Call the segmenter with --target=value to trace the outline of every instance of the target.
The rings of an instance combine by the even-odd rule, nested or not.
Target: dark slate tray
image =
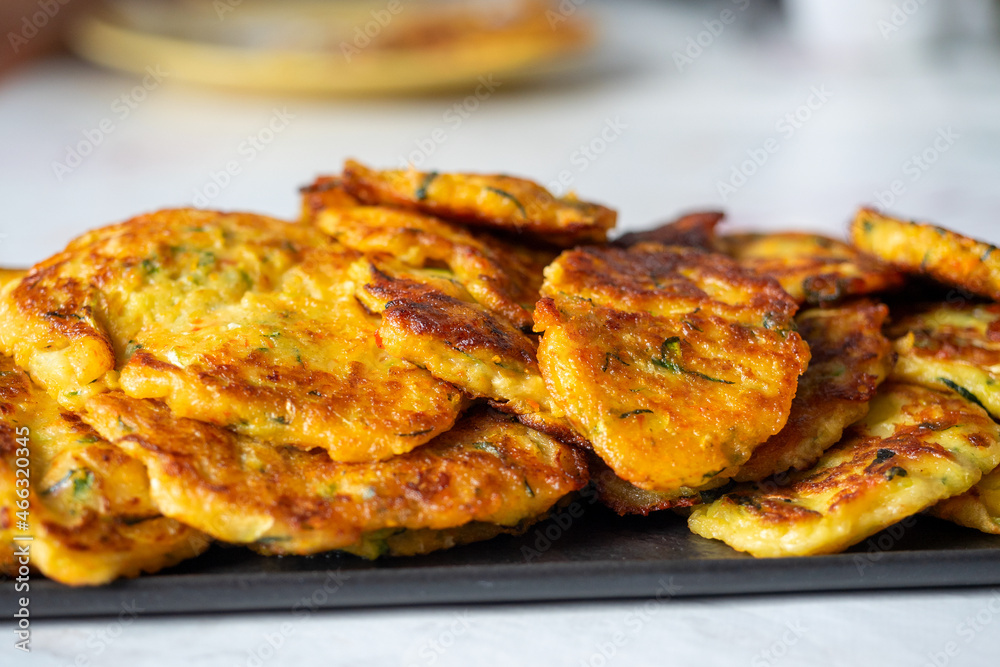
[[[733,594],[804,592],[1000,585],[1000,538],[927,517],[906,520],[839,555],[758,560],[690,533],[683,518],[667,512],[652,516],[620,518],[595,505],[576,518],[565,511],[518,537],[503,537],[421,557],[388,559],[372,562],[336,552],[312,557],[265,558],[242,548],[216,546],[200,557],[163,572],[96,588],[70,588],[36,576],[31,582],[30,611],[33,618],[115,615],[133,608],[143,614],[281,610],[304,613],[312,609],[455,603],[653,598]],[[14,582],[4,581],[0,613],[8,618],[15,610]]]

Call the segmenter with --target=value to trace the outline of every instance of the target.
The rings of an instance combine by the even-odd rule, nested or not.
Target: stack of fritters
[[[801,388],[792,409],[807,420],[792,419],[776,440],[789,450],[798,442],[796,457],[776,457],[770,441],[735,478],[759,481],[737,487],[712,502],[695,508],[688,519],[692,530],[758,556],[798,555],[836,552],[921,510],[987,532],[1000,533],[997,466],[1000,461],[1000,430],[994,420],[1000,413],[1000,309],[988,300],[1000,298],[1000,270],[993,247],[937,227],[893,219],[863,208],[850,227],[854,249],[843,250],[840,242],[825,240],[824,251],[809,255],[842,257],[846,261],[819,282],[838,286],[834,290],[802,289],[802,298],[824,303],[876,289],[901,286],[899,275],[935,280],[952,290],[942,293],[942,302],[914,305],[909,293],[895,299],[886,333],[891,340],[894,358],[886,361],[887,345],[875,327],[860,323],[852,338],[835,325],[827,328],[827,337],[842,337],[844,345],[835,355],[825,354],[822,373],[830,378]],[[863,418],[847,428],[841,439],[825,437],[829,426],[841,426],[848,419],[824,418],[807,405],[841,383],[832,374],[844,377],[859,373],[854,394],[837,391],[837,398],[856,401]],[[721,242],[741,261],[773,268],[784,286],[792,271],[781,270],[776,256],[760,255],[760,236]],[[831,343],[814,338],[802,327],[815,352]],[[803,266],[800,256],[789,260],[789,267]],[[934,286],[921,285],[921,294],[935,293]],[[814,277],[801,275],[803,288]],[[778,475],[762,480],[767,471]],[[841,307],[827,307],[831,315]],[[874,389],[888,375],[890,381]],[[891,268],[882,270],[873,260]],[[844,324],[846,315],[834,315]],[[796,294],[795,284],[785,287]]]
[[[689,507],[691,530],[760,556],[838,551],[922,509],[984,531],[1000,532],[1000,480],[994,472],[1000,452],[1000,306],[982,300],[1000,298],[1000,267],[993,248],[936,228],[905,223],[862,209],[852,229],[854,245],[805,233],[717,235],[722,213],[694,213],[656,229],[606,240],[615,212],[510,176],[374,170],[350,160],[340,175],[320,177],[303,191],[302,221],[289,223],[257,215],[183,209],[162,211],[88,233],[26,273],[0,272],[0,407],[4,414],[0,444],[0,568],[13,573],[12,536],[33,534],[33,566],[69,584],[95,584],[168,566],[204,551],[211,540],[242,544],[264,554],[310,554],[337,548],[367,557],[416,554],[524,530],[592,478],[602,502],[621,514]],[[875,295],[900,291],[915,272],[970,291],[928,306],[884,305]],[[27,454],[31,465],[27,483],[17,469]]]
[[[3,500],[0,527],[18,531],[15,466],[20,435],[31,455],[29,532],[34,531],[35,566],[51,577],[70,584],[98,583],[163,567],[204,550],[210,538],[249,546],[263,553],[301,555],[338,548],[364,555],[413,554],[522,530],[587,481],[587,466],[580,451],[519,422],[516,415],[569,431],[550,403],[537,369],[530,329],[542,268],[557,253],[549,244],[602,239],[615,220],[613,211],[572,199],[558,200],[530,182],[503,177],[420,176],[421,192],[408,207],[392,172],[370,173],[352,162],[340,180],[320,191],[319,220],[288,223],[260,216],[191,210],[162,211],[88,233],[23,276],[12,274],[0,298],[0,342],[6,361]],[[100,569],[64,566],[82,552],[105,564]],[[476,227],[478,211],[485,225],[523,236],[509,242]],[[462,219],[463,225],[419,212],[426,199],[440,215]],[[4,541],[3,568],[13,571],[9,540]],[[384,190],[392,203],[372,200]]]

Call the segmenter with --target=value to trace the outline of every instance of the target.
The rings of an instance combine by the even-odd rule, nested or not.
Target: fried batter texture
[[[252,546],[264,554],[308,554],[333,549],[349,549],[370,555],[363,545],[375,532],[389,529],[432,530],[454,529],[474,521],[510,527],[543,513],[560,498],[586,484],[586,465],[577,451],[494,411],[476,411],[462,419],[453,429],[414,451],[377,463],[335,463],[323,452],[279,447],[214,426],[173,415],[161,402],[130,398],[116,391],[90,398],[83,416],[97,431],[145,464],[153,482],[153,498],[162,511],[219,539]]]
[[[715,227],[723,220],[724,216],[723,212],[708,211],[692,213],[684,215],[674,221],[649,230],[626,233],[614,241],[615,246],[628,247],[641,243],[651,242],[666,245],[675,245],[693,247],[709,250],[713,249],[716,243],[715,238]]]
[[[630,515],[648,516],[652,512],[689,507],[713,500],[730,481],[719,478],[700,488],[683,487],[667,492],[659,492],[642,489],[620,478],[596,455],[591,454],[589,457],[591,481],[596,491],[598,501],[621,516]]]
[[[861,208],[851,225],[851,239],[858,248],[907,273],[926,275],[941,282],[1000,302],[1000,251],[994,246],[937,226],[895,219],[872,209]]]
[[[557,198],[540,185],[525,179],[502,175],[424,172],[413,170],[374,170],[350,159],[345,165],[342,177],[344,189],[363,203],[373,205],[391,205],[418,211],[448,220],[502,231],[528,234],[551,244],[566,247],[582,243],[603,242],[616,221],[616,212],[601,205],[581,201],[572,196]]]
[[[811,466],[828,447],[839,441],[845,428],[864,416],[877,388],[887,377],[893,367],[894,355],[890,341],[882,335],[881,328],[888,314],[886,306],[863,300],[836,307],[811,309],[797,314],[796,321],[798,332],[808,342],[812,356],[807,369],[800,379],[788,421],[782,430],[759,447],[734,477],[737,481],[757,481],[792,468],[799,470]]]
[[[663,492],[702,487],[715,480],[731,477],[759,444],[784,427],[798,380],[809,359],[808,345],[790,327],[796,305],[774,281],[741,270],[731,259],[693,249],[640,243],[632,248],[584,248],[565,252],[547,269],[542,298],[536,309],[536,329],[543,333],[538,353],[539,364],[549,391],[573,424],[618,476],[642,489]]]
[[[0,356],[0,488],[0,573],[15,577],[21,564],[27,564],[49,578],[70,585],[100,585],[121,577],[133,577],[167,567],[205,551],[210,541],[206,535],[162,515],[150,498],[149,482],[144,466],[107,442],[74,415],[63,411],[44,391],[33,385],[25,372],[15,366],[9,357]],[[15,556],[15,548],[28,547],[29,557]],[[29,535],[31,540],[15,541]]]
[[[291,224],[261,216],[174,209],[146,215],[81,236],[64,251],[35,267],[26,278],[5,288],[0,299],[0,345],[65,407],[79,406],[86,397],[117,387],[130,397],[163,399],[177,415],[226,426],[243,434],[307,448],[322,447],[340,461],[375,461],[408,451],[450,428],[464,404],[461,393],[424,370],[400,361],[377,347],[375,334],[380,320],[356,302],[350,268],[361,256],[311,226]]]
[[[768,484],[731,491],[709,505],[696,507],[689,518],[689,527],[698,535],[723,541],[738,550],[765,557],[835,553],[939,501],[966,492],[1000,462],[1000,428],[982,408],[953,394],[907,384],[885,383],[879,390],[865,419],[850,428],[842,441],[827,451],[812,469],[791,475],[791,483],[784,487]]]
[[[723,252],[736,259],[741,266],[775,278],[796,301],[815,305],[835,302],[848,297],[865,295],[897,288],[903,285],[903,276],[897,271],[861,253],[854,248],[838,240],[810,233],[787,232],[734,234],[718,237],[717,246]]]
[[[476,234],[456,224],[446,222],[418,213],[385,207],[353,207],[326,210],[317,215],[317,225],[347,247],[369,254],[386,254],[411,267],[435,269],[460,283],[476,302],[525,331],[531,331],[533,310],[541,286],[543,269],[555,256],[554,252],[534,249],[509,243],[484,233]]]
[[[983,476],[981,480],[966,493],[939,502],[930,509],[929,513],[939,518],[951,521],[956,524],[976,529],[986,533],[1000,535],[1000,467]]]
[[[894,378],[934,388],[949,389],[987,409],[994,418],[1000,419],[1000,304],[951,304],[944,303],[925,306],[897,320],[888,331],[896,339],[894,345],[899,358],[893,374]]]
[[[398,264],[373,259],[360,262],[354,269],[359,286],[358,297],[369,309],[383,316],[377,335],[380,346],[392,355],[426,368],[436,377],[456,385],[473,397],[503,401],[507,409],[517,414],[544,412],[551,415],[555,411],[536,361],[534,341],[504,318],[477,304],[462,286],[446,278],[438,278],[425,272],[409,271]]]

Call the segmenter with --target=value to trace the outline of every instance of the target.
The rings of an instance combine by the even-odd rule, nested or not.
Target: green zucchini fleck
[[[425,201],[428,195],[427,190],[432,181],[438,176],[438,172],[433,171],[426,174],[415,192],[415,196],[418,201]]]
[[[949,388],[957,393],[965,399],[977,405],[985,410],[989,413],[988,409],[985,406],[975,395],[964,387],[944,377],[938,377],[937,379]]]
[[[524,207],[516,197],[510,193],[501,189],[488,186],[487,185],[486,190],[505,198],[513,202],[524,218],[527,219],[528,217],[527,213]]]
[[[885,473],[886,479],[890,481],[896,477],[905,477],[908,475],[907,471],[903,468],[898,466],[894,466]]]

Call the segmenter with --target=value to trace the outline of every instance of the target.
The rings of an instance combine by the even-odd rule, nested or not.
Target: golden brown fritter
[[[979,530],[987,533],[1000,535],[1000,467],[983,476],[981,480],[966,493],[943,500],[930,508],[929,513],[939,518],[951,521],[957,524]]]
[[[629,249],[587,247],[565,252],[547,270],[542,299],[536,309],[536,330],[544,332],[538,351],[539,366],[551,394],[576,428],[618,476],[643,489],[664,492],[701,487],[718,478],[729,478],[759,444],[781,429],[787,418],[799,375],[804,371],[810,355],[806,344],[790,327],[796,305],[775,281],[746,272],[726,257],[675,246],[641,244]]]
[[[416,268],[437,268],[460,283],[479,304],[510,321],[516,327],[530,332],[532,321],[531,311],[537,299],[542,280],[542,270],[555,256],[554,252],[515,246],[484,233],[475,234],[459,226],[414,212],[384,207],[355,207],[327,210],[318,215],[317,225],[346,246],[368,254],[379,253],[389,254],[401,262]]]
[[[701,248],[707,250],[713,249],[715,244],[715,227],[724,219],[724,213],[711,211],[693,213],[682,216],[676,220],[653,229],[625,234],[614,241],[614,245],[629,247],[639,243],[652,242],[668,245],[676,245]]]
[[[759,233],[734,234],[718,237],[717,245],[720,250],[738,261],[741,266],[775,278],[787,292],[800,303],[823,304],[837,301],[847,297],[863,295],[899,288],[903,283],[903,277],[899,272],[868,257],[841,241],[810,233],[786,232],[765,234]]]
[[[310,184],[301,188],[302,202],[300,216],[300,221],[304,223],[312,223],[322,211],[329,209],[351,208],[360,205],[359,201],[348,193],[344,188],[341,179],[337,176],[319,176]]]
[[[824,453],[813,469],[793,474],[789,485],[782,487],[770,484],[729,492],[711,504],[694,508],[688,524],[700,536],[722,540],[736,549],[761,557],[835,553],[945,498],[964,493],[1000,462],[1000,429],[983,409],[953,394],[906,384],[885,383],[879,390],[865,419],[850,428],[842,441]]]
[[[737,481],[756,481],[791,468],[802,469],[811,466],[828,447],[839,441],[845,428],[864,416],[877,388],[892,370],[894,359],[891,342],[880,333],[888,314],[887,306],[863,300],[828,308],[816,308],[801,312],[796,318],[798,332],[810,346],[811,357],[808,367],[800,379],[788,420],[783,429],[760,446],[734,477]]]
[[[199,554],[208,547],[209,537],[162,515],[150,499],[149,482],[144,466],[101,438],[73,414],[65,412],[42,390],[33,385],[25,372],[15,366],[9,357],[0,356],[0,503],[0,572],[15,577],[23,559],[35,570],[56,581],[71,585],[99,585],[121,577],[134,577],[143,572],[153,572]],[[28,557],[14,553],[27,545]],[[31,541],[15,541],[16,536],[32,536]]]
[[[616,224],[616,212],[601,205],[581,201],[572,196],[557,198],[540,185],[525,179],[502,175],[424,172],[413,170],[374,170],[350,159],[345,165],[342,177],[344,186],[349,193],[366,204],[399,206],[439,217],[447,220],[509,232],[528,234],[549,243],[566,247],[582,243],[604,242],[608,231]]]
[[[986,408],[994,418],[1000,419],[1000,304],[940,303],[916,308],[914,312],[896,320],[888,330],[899,358],[892,377],[900,380],[939,389],[949,389]]]
[[[387,529],[450,529],[475,521],[512,527],[545,511],[560,498],[586,484],[585,462],[573,449],[494,411],[478,411],[462,419],[453,429],[414,451],[377,463],[335,463],[323,452],[280,447],[207,424],[175,416],[161,402],[129,398],[116,391],[90,398],[83,417],[104,436],[146,464],[153,483],[152,496],[163,512],[225,541],[254,545],[255,550],[272,554],[307,554],[333,549],[362,549],[364,535]]]
[[[132,397],[164,399],[176,414],[230,427],[241,433],[306,448],[323,447],[338,461],[373,461],[406,452],[451,427],[464,403],[459,390],[379,349],[374,336],[380,320],[357,303],[349,269],[362,255],[339,244],[314,227],[287,223],[261,216],[177,209],[150,214],[86,234],[71,243],[65,251],[36,266],[24,280],[6,287],[0,299],[0,344],[65,406],[77,406],[88,396],[118,387]]]
[[[851,238],[856,247],[905,272],[926,275],[936,280],[994,300],[1000,300],[1000,251],[996,246],[969,238],[938,226],[894,219],[873,209],[863,208],[857,214],[851,226]]]

